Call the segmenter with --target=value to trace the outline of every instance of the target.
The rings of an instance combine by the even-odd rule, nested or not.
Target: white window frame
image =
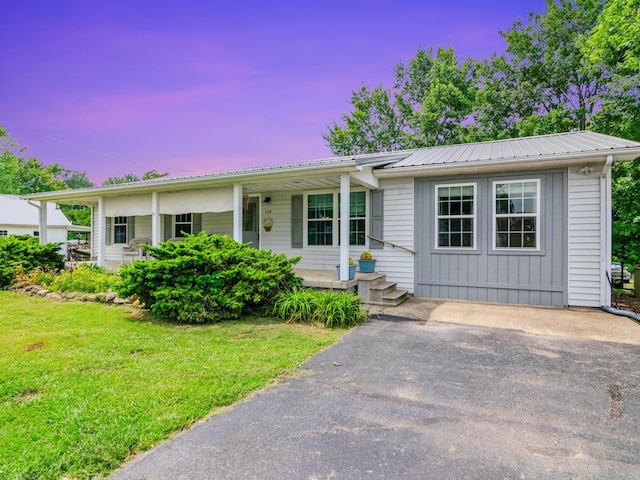
[[[178,225],[188,225],[190,226],[189,230],[191,235],[193,232],[193,213],[187,213],[185,214],[180,214],[174,215],[173,232],[175,238],[184,238],[184,235],[181,234],[181,230],[177,229]],[[189,221],[178,221],[179,216],[180,217],[184,215],[189,215]]]
[[[541,250],[540,239],[541,221],[540,223],[541,188],[541,181],[539,177],[526,179],[506,180],[496,180],[492,182],[492,249],[496,251],[511,251],[538,252]],[[524,184],[527,183],[536,183],[536,210],[535,214],[527,213],[501,214],[496,213],[497,201],[496,195],[497,193],[497,185],[512,184]],[[536,224],[536,247],[497,247],[497,218],[535,218]]]
[[[111,232],[112,238],[112,243],[115,245],[127,245],[129,237],[128,226],[128,216],[114,216],[112,222],[112,234]],[[121,227],[124,226],[125,232],[125,242],[116,242],[116,233],[117,227]],[[117,222],[116,219],[124,219],[124,222]]]
[[[478,210],[477,206],[478,200],[478,187],[477,182],[468,182],[464,183],[453,183],[439,184],[435,185],[434,193],[435,197],[434,203],[435,207],[435,223],[434,230],[435,234],[434,243],[436,250],[457,250],[472,251],[477,250],[477,224]],[[469,186],[473,187],[473,215],[440,215],[439,210],[439,188],[462,187],[469,187]],[[466,219],[473,218],[473,228],[472,232],[473,238],[473,246],[439,246],[439,220],[444,219],[451,219],[453,218]]]
[[[339,202],[340,190],[323,190],[321,191],[310,191],[304,193],[303,216],[304,227],[303,236],[303,244],[307,247],[313,248],[338,247],[340,243],[339,233],[340,227],[340,207]],[[308,227],[309,223],[308,212],[308,202],[309,196],[324,194],[332,194],[333,209],[332,226],[332,241],[331,245],[310,245],[308,240]],[[365,192],[365,234],[369,231],[370,211],[370,196],[368,190],[361,188],[351,189],[350,193]],[[366,248],[369,242],[366,236],[364,245],[349,244],[356,248]],[[349,224],[352,219],[357,220],[362,219],[362,217],[353,217],[349,216]]]

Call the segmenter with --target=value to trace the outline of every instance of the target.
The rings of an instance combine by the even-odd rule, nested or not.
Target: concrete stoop
[[[397,282],[386,282],[386,275],[378,273],[371,273],[358,276],[358,294],[363,303],[374,305],[391,306],[395,306],[399,305],[407,299],[409,295],[407,291],[397,289]]]

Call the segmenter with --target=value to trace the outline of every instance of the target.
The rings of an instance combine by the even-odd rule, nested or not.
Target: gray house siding
[[[504,175],[462,176],[442,178],[420,178],[415,180],[416,243],[415,270],[415,296],[507,303],[555,306],[564,306],[568,304],[567,271],[567,171],[559,170]],[[493,194],[493,182],[540,179],[539,247],[536,251],[519,249],[507,250],[495,250],[493,244],[494,201]],[[470,183],[476,184],[476,249],[448,249],[436,248],[436,225],[435,190],[438,185]]]

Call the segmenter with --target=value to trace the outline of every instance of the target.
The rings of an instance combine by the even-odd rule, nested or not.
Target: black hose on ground
[[[630,318],[639,323],[640,323],[640,315],[633,312],[628,311],[603,305],[601,308],[604,311],[615,315],[624,316]]]

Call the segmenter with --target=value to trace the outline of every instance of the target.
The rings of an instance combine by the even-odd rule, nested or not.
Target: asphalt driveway
[[[640,479],[640,349],[637,345],[530,334],[511,329],[392,318],[381,315],[347,334],[342,341],[308,361],[293,379],[259,393],[136,458],[114,474],[113,479],[432,479]]]

